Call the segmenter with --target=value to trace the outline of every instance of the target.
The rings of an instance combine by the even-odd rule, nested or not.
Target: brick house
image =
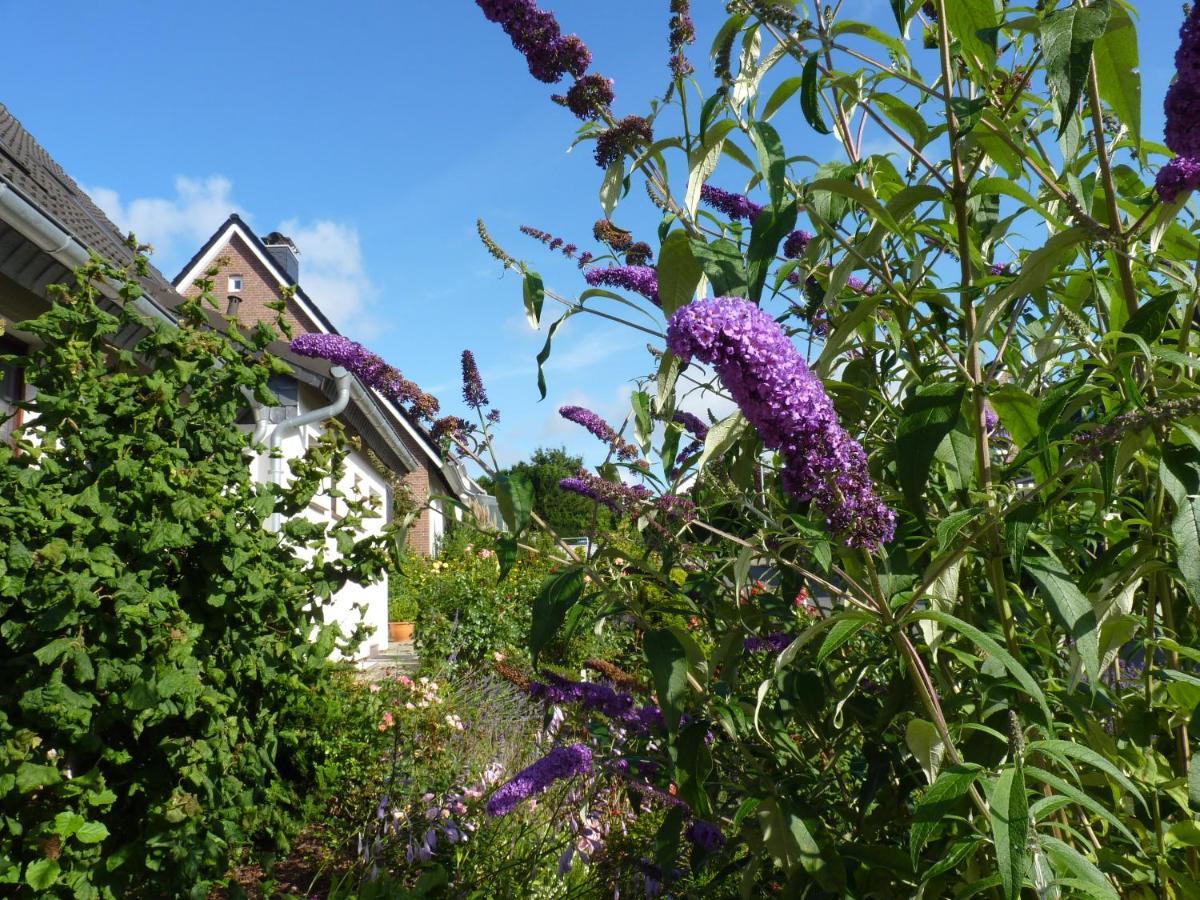
[[[406,538],[416,553],[431,554],[457,504],[477,503],[482,492],[457,462],[445,459],[429,436],[399,408],[352,375],[337,377],[323,361],[294,356],[282,342],[271,348],[291,364],[292,376],[278,377],[273,387],[281,405],[248,412],[244,423],[247,431],[256,427],[256,413],[263,434],[276,433],[284,459],[300,454],[321,427],[320,420],[292,426],[308,414],[338,408],[336,416],[358,445],[347,461],[346,483],[339,487],[378,497],[384,517],[392,516],[394,482],[403,482],[423,511]],[[0,103],[0,328],[6,354],[33,346],[37,338],[21,330],[18,324],[48,308],[48,285],[65,281],[91,250],[121,265],[133,259],[120,231],[13,116]],[[192,281],[219,259],[223,263],[217,290],[247,323],[275,315],[264,304],[282,297],[284,286],[296,287],[286,312],[297,332],[337,333],[333,325],[299,285],[298,251],[283,235],[271,234],[264,243],[238,216],[231,216],[171,283],[152,267],[142,283],[145,294],[135,302],[143,316],[172,324],[175,309],[194,288]],[[348,625],[361,616],[373,633],[362,650],[365,655],[386,644],[387,586],[383,583],[364,588],[350,584],[337,596],[329,614]],[[16,413],[0,426],[0,440],[21,423],[17,404],[31,397],[21,369],[0,370],[0,417]],[[253,463],[257,478],[282,478],[285,465],[263,453]],[[309,515],[337,517],[337,503],[321,502],[310,508]],[[114,341],[130,347],[141,334],[122,333]]]

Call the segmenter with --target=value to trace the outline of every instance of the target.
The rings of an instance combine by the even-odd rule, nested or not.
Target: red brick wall
[[[239,275],[243,278],[243,289],[236,295],[242,298],[237,313],[242,322],[251,325],[261,321],[274,321],[276,313],[266,305],[281,299],[282,293],[275,275],[238,235],[233,235],[217,255],[220,270],[214,281],[214,292],[220,313],[225,313],[225,303],[229,293],[229,277]],[[294,299],[288,305],[285,316],[297,334],[321,331],[315,324]],[[184,287],[184,296],[194,296],[199,292],[192,284]]]

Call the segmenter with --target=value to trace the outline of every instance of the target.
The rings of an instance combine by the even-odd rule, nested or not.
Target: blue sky
[[[544,340],[524,323],[518,278],[502,274],[475,237],[475,220],[482,215],[501,244],[542,271],[548,285],[567,295],[583,288],[574,264],[551,255],[516,230],[529,223],[588,248],[592,224],[601,214],[590,144],[567,153],[577,122],[547,98],[556,90],[533,80],[499,28],[485,20],[472,0],[423,4],[364,0],[334,8],[317,0],[254,3],[156,4],[119,0],[96,5],[76,1],[24,5],[6,18],[6,51],[0,62],[0,99],[117,221],[157,245],[156,263],[170,278],[230,211],[238,211],[261,233],[282,228],[295,239],[302,253],[301,282],[344,332],[372,347],[458,412],[458,359],[463,348],[474,349],[493,401],[505,413],[499,445],[503,463],[513,462],[539,445],[565,445],[597,462],[599,445],[555,415],[562,403],[580,403],[612,417],[623,414],[632,379],[650,368],[643,338],[595,319],[571,321],[559,334],[548,369],[550,394],[538,404],[533,357]],[[666,87],[666,0],[611,0],[602,4],[563,0],[552,4],[564,31],[581,34],[594,53],[593,67],[616,80],[618,114],[639,113]],[[1149,136],[1160,137],[1161,97],[1171,75],[1181,4],[1168,0],[1139,2],[1144,106]],[[835,145],[802,126],[797,104],[777,118],[791,154],[833,157]],[[722,1],[692,0],[700,38],[691,56],[705,70],[708,44],[724,16]],[[652,243],[655,220],[637,184],[615,218]],[[894,32],[886,0],[846,0],[846,10]]]

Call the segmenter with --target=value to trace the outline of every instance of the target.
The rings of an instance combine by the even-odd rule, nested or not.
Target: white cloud
[[[279,230],[292,239],[300,253],[300,283],[306,293],[341,330],[361,329],[367,324],[364,319],[368,306],[377,294],[377,289],[366,274],[358,231],[353,225],[322,219],[304,225],[294,218],[282,223]]]
[[[209,239],[231,213],[237,213],[249,223],[253,219],[234,198],[232,181],[216,173],[203,178],[176,176],[174,197],[143,197],[124,202],[117,191],[103,186],[86,189],[92,198],[122,231],[133,231],[140,240],[151,243],[155,248],[154,263],[170,277]],[[300,283],[308,295],[341,330],[364,329],[370,324],[366,317],[367,307],[378,292],[366,273],[358,231],[354,226],[324,218],[304,222],[294,217],[282,223],[278,229],[292,238],[301,254]]]
[[[221,175],[211,175],[205,178],[176,177],[174,197],[145,197],[123,202],[118,192],[102,186],[85,189],[96,203],[122,231],[135,233],[140,240],[151,243],[155,249],[154,263],[171,274],[205,242],[230,213],[245,214],[232,198],[232,182]]]

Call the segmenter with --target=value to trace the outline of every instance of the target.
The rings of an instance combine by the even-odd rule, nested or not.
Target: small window
[[[231,293],[240,293],[243,289],[243,276],[239,275],[231,275],[228,280],[228,291]]]

